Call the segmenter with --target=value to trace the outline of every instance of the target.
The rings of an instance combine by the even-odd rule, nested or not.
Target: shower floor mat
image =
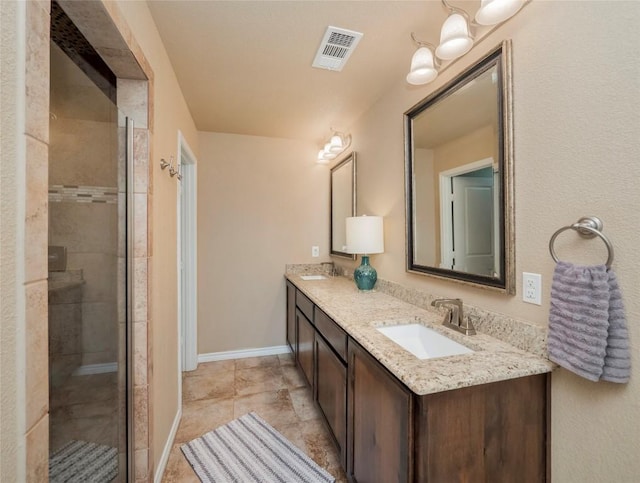
[[[112,481],[118,475],[118,454],[116,448],[89,442],[72,440],[49,457],[49,482],[54,483],[104,483]]]

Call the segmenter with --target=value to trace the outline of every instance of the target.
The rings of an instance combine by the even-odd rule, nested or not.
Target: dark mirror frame
[[[356,216],[356,152],[352,152],[330,169],[330,220],[329,241],[330,255],[356,260],[356,255],[344,252],[338,250],[334,250],[333,244],[334,224],[334,212],[333,208],[334,202],[334,192],[335,188],[334,183],[334,176],[335,172],[341,169],[345,169],[350,162],[351,164],[351,175],[352,181],[351,186],[352,190],[351,197],[351,212],[350,216]]]
[[[404,117],[405,141],[405,190],[406,212],[406,266],[408,272],[450,280],[511,295],[515,294],[515,219],[513,165],[513,119],[511,42],[507,39],[487,55],[447,84],[405,112]],[[414,259],[414,226],[415,208],[414,164],[413,120],[421,113],[437,102],[449,96],[495,65],[497,66],[498,78],[498,134],[498,161],[501,183],[499,200],[500,272],[497,277],[492,277],[419,264]]]

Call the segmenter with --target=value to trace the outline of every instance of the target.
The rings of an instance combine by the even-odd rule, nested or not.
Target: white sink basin
[[[431,329],[419,324],[411,324],[376,328],[377,330],[397,344],[413,354],[419,359],[426,359],[471,353],[474,351]]]
[[[301,279],[306,281],[317,280],[323,280],[328,278],[322,275],[303,275],[299,277],[301,278]]]

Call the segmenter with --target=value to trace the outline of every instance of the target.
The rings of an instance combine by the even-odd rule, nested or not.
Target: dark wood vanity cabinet
[[[547,474],[548,462],[548,379],[546,374],[542,374],[464,388],[424,396],[417,398],[416,421],[416,481],[434,483],[449,483],[453,481],[538,483],[551,480]]]
[[[296,301],[295,323],[296,339],[296,351],[295,355],[297,362],[303,373],[310,387],[313,389],[314,385],[314,347],[315,329],[313,323],[313,318],[314,304],[303,294],[299,291],[296,291],[295,299]]]
[[[336,323],[321,310],[315,307],[314,318],[316,330],[315,343],[315,384],[314,399],[328,427],[339,452],[342,466],[346,468],[347,448],[346,434],[347,400],[347,367],[346,363],[347,335]]]
[[[510,483],[537,483],[550,481],[548,448],[550,395],[549,374],[542,374],[463,388],[420,396],[415,394],[292,284],[287,281],[287,341],[312,391],[314,400],[339,451],[342,464],[350,481],[357,483],[453,483],[457,482]]]
[[[316,334],[315,342],[316,360],[316,382],[314,399],[324,418],[339,452],[342,466],[346,468],[346,446],[347,386],[347,367],[337,356],[328,344],[320,335]]]
[[[310,387],[313,388],[314,380],[314,346],[315,330],[312,324],[300,310],[296,310],[296,318],[297,348],[298,348],[297,359],[298,363]]]
[[[377,482],[413,482],[413,400],[412,393],[400,383],[377,361],[358,345],[350,340],[348,352],[349,379],[348,384],[348,432],[347,473],[351,481],[360,483]]]
[[[313,399],[321,414],[340,454],[341,464],[346,468],[347,369],[346,365],[347,335],[336,323],[291,284],[287,282],[287,339],[292,350],[296,361],[312,391]],[[290,344],[289,334],[295,334],[295,343]]]
[[[547,481],[548,382],[546,374],[526,377],[421,396],[415,395],[356,343],[349,340],[348,421],[348,456],[347,471],[351,481],[361,483],[413,482],[428,483],[474,482],[538,483]]]

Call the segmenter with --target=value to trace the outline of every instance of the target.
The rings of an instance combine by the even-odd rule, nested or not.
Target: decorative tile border
[[[87,203],[98,203],[117,204],[118,200],[118,189],[114,187],[86,186],[78,185],[51,185],[49,188],[49,202],[64,202]]]

